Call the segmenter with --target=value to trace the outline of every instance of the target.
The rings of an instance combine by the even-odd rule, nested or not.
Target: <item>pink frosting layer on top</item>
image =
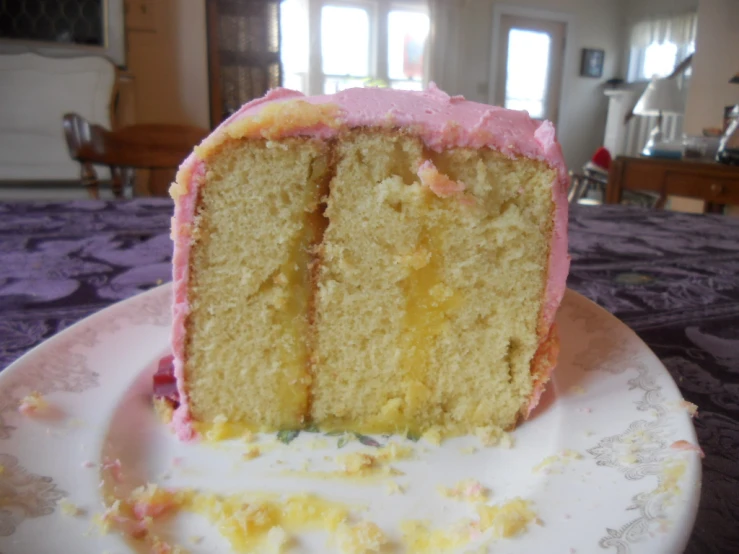
[[[556,170],[557,176],[551,187],[554,204],[554,224],[549,256],[544,304],[539,319],[539,332],[543,340],[547,336],[564,293],[569,266],[567,251],[567,171],[553,125],[549,121],[541,122],[531,119],[527,113],[468,101],[460,96],[450,96],[432,84],[427,91],[418,92],[373,88],[350,89],[331,95],[306,97],[301,93],[284,89],[274,89],[262,98],[246,104],[217,128],[213,134],[223,134],[230,123],[259,114],[264,105],[299,99],[312,104],[331,104],[339,107],[339,119],[348,127],[384,127],[393,126],[410,128],[421,137],[428,148],[439,151],[454,147],[491,148],[511,157],[523,156],[543,161]],[[190,232],[198,191],[204,179],[205,163],[193,153],[181,166],[182,175],[190,175],[186,193],[177,199],[173,226],[174,320],[172,332],[172,347],[180,400],[173,423],[179,437],[186,440],[194,436],[183,377],[185,321],[189,308],[187,302],[188,263],[190,244]],[[295,128],[281,136],[311,136],[329,139],[338,132],[336,128],[326,125],[307,129]],[[534,408],[543,384],[533,394],[529,412]]]

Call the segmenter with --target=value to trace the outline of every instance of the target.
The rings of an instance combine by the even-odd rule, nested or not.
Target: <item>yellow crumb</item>
[[[337,457],[337,460],[347,474],[355,474],[364,473],[369,469],[374,467],[377,461],[377,457],[364,453],[356,452],[353,453]]]
[[[474,503],[485,502],[491,492],[478,481],[470,479],[466,479],[459,482],[452,487],[438,487],[437,489],[440,494],[447,498]]]
[[[385,490],[388,495],[399,494],[404,494],[405,490],[403,486],[392,480],[388,480],[385,484]]]
[[[245,460],[251,460],[260,456],[261,455],[261,451],[259,447],[255,446],[248,448],[248,450],[241,456]]]
[[[256,436],[253,432],[247,429],[245,429],[241,437],[244,442],[249,443],[253,442],[255,440]]]
[[[526,530],[529,523],[536,520],[536,514],[531,510],[529,502],[520,498],[514,498],[514,499],[502,505],[484,506],[478,506],[477,511],[479,518],[480,530],[484,532],[491,528],[493,536],[497,538],[514,536]]]
[[[686,410],[691,417],[693,417],[697,414],[698,408],[699,407],[695,404],[684,400],[680,402],[680,407]]]
[[[400,474],[402,473],[390,467],[388,463],[392,461],[405,459],[411,457],[413,453],[413,449],[407,446],[403,446],[396,443],[390,443],[385,446],[372,451],[364,451],[351,453],[337,456],[336,460],[342,469],[345,475],[354,476],[365,476],[381,474]]]
[[[172,404],[167,400],[163,398],[153,398],[153,405],[155,413],[160,421],[165,425],[171,422],[174,411]]]
[[[423,434],[421,438],[427,442],[438,447],[441,443],[442,437],[442,430],[438,426],[434,426],[429,429]]]
[[[49,407],[48,403],[44,397],[38,392],[34,391],[21,400],[18,410],[22,413],[26,415],[42,412]]]
[[[585,394],[585,390],[582,386],[577,385],[570,387],[569,390],[568,389],[569,394],[577,395],[581,395]]]
[[[272,553],[277,554],[282,553],[284,548],[288,545],[289,539],[288,533],[281,526],[277,525],[267,531],[266,539],[268,546]]]
[[[470,522],[466,520],[448,528],[433,529],[427,521],[410,520],[401,522],[400,527],[403,537],[403,542],[409,554],[436,554],[455,550],[469,543],[471,539]]]
[[[467,446],[469,447],[464,447],[460,449],[460,453],[465,455],[472,454],[476,453],[478,450],[476,447],[472,446]]]
[[[62,514],[66,516],[75,517],[80,516],[84,514],[84,510],[66,499],[62,499],[59,503],[60,508]]]
[[[228,421],[225,415],[219,415],[214,418],[211,428],[207,430],[205,434],[206,439],[210,441],[216,441],[225,439],[227,435],[227,429]]]
[[[339,525],[336,535],[336,543],[342,553],[347,554],[362,554],[379,553],[388,541],[387,537],[377,525],[371,522],[361,522],[353,525],[343,523]]]
[[[662,465],[661,482],[656,492],[661,493],[677,494],[681,490],[678,484],[680,480],[686,472],[687,468],[686,463],[682,460],[672,462],[667,462]]]
[[[201,536],[193,535],[188,538],[188,540],[191,544],[198,545],[202,543],[203,541],[203,537]]]
[[[475,435],[480,441],[483,446],[487,447],[499,445],[510,448],[512,444],[512,440],[508,434],[500,428],[496,426],[487,426],[483,427],[476,427],[474,433]]]
[[[532,472],[538,472],[542,470],[546,470],[546,473],[561,473],[561,465],[565,465],[574,460],[580,460],[584,457],[579,453],[570,449],[565,449],[560,454],[549,456],[533,467]]]

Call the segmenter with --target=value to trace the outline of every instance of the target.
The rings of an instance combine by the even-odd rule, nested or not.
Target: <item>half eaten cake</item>
[[[527,114],[450,97],[433,85],[425,92],[354,88],[329,96],[308,97],[280,88],[248,104],[222,124],[184,162],[173,185],[174,295],[172,346],[179,401],[173,420],[178,435],[186,440],[216,421],[260,431],[298,429],[312,423],[323,429],[386,433],[440,430],[444,435],[465,434],[479,427],[509,429],[532,411],[554,367],[559,347],[553,318],[563,295],[568,268],[566,170],[552,124],[533,120]]]

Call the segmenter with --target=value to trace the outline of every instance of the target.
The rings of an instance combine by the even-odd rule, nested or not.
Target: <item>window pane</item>
[[[394,89],[405,90],[423,91],[423,85],[421,81],[411,80],[413,81],[391,81],[390,87]]]
[[[410,11],[394,11],[389,12],[388,19],[388,72],[390,79],[413,80],[420,82],[423,78],[423,70],[424,62],[423,57],[425,44],[429,30],[429,16],[423,13]]]
[[[308,57],[309,34],[308,23],[308,6],[306,0],[283,0],[280,5],[280,15],[281,37],[280,54],[283,67],[283,87],[307,93],[307,78],[309,62]]]
[[[649,45],[646,49],[644,54],[643,77],[650,79],[654,76],[659,77],[665,77],[673,71],[676,65],[677,45],[671,42],[667,42],[660,44],[655,42]]]
[[[321,36],[322,68],[324,74],[360,76],[367,76],[369,72],[369,19],[367,11],[361,8],[334,6],[323,6],[321,13]]]
[[[362,79],[338,77],[325,77],[324,82],[324,94],[332,94],[350,88],[360,88],[364,86],[366,79]]]
[[[519,29],[511,29],[508,41],[508,53],[506,71],[506,90],[505,107],[510,109],[527,110],[531,117],[538,118],[543,117],[546,97],[550,46],[551,42],[550,36],[546,33]]]

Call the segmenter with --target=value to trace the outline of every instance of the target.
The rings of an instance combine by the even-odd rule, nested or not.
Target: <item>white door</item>
[[[512,109],[527,110],[534,119],[547,119],[557,124],[564,57],[566,23],[530,17],[507,15],[503,14],[500,20],[500,32],[497,47],[497,73],[494,103]]]

